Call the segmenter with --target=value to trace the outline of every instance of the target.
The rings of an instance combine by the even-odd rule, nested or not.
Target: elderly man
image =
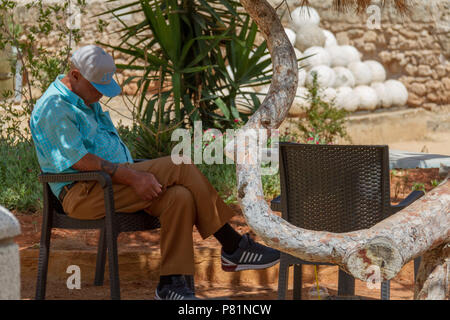
[[[76,50],[71,59],[72,66],[67,75],[59,75],[37,102],[31,115],[30,126],[42,172],[61,173],[102,170],[111,176],[113,184],[115,207],[118,212],[133,212],[144,210],[151,215],[159,217],[161,225],[160,240],[161,259],[160,280],[155,293],[155,299],[196,299],[186,283],[184,275],[194,275],[194,259],[192,231],[194,224],[204,240],[212,234],[222,245],[222,267],[224,271],[235,271],[266,268],[275,265],[279,260],[279,252],[255,242],[247,235],[240,236],[227,222],[235,213],[223,201],[204,175],[192,164],[174,164],[170,156],[134,163],[129,150],[119,136],[107,112],[102,111],[99,101],[102,96],[115,97],[122,91],[112,78],[116,70],[112,57],[98,46],[90,45]],[[51,190],[60,200],[67,215],[78,219],[101,219],[105,214],[102,187],[95,181],[67,183],[50,183]]]

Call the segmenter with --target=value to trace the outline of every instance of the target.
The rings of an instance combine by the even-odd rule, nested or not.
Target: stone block
[[[431,76],[432,72],[430,66],[426,65],[419,65],[418,70],[418,75],[421,76]]]
[[[20,299],[20,266],[19,249],[13,238],[20,234],[20,227],[19,223],[12,213],[11,213],[0,205],[0,300],[13,299]]]
[[[426,87],[424,84],[420,83],[414,83],[408,87],[409,91],[415,94],[420,97],[425,95],[427,91]]]

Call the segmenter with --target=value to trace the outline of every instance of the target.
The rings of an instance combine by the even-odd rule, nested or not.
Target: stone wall
[[[450,2],[446,0],[434,0],[430,1],[410,0],[411,7],[409,16],[402,16],[391,7],[381,8],[380,29],[371,29],[366,25],[372,14],[338,13],[332,8],[332,0],[310,0],[310,5],[318,11],[321,17],[321,27],[334,33],[340,45],[347,44],[355,46],[363,55],[363,60],[375,59],[385,66],[387,73],[387,79],[397,79],[405,84],[409,92],[408,106],[432,109],[438,105],[450,105]],[[110,22],[103,32],[99,32],[97,27],[98,19],[95,15],[122,4],[131,2],[131,0],[124,0],[111,3],[97,0],[87,1],[86,14],[81,16],[81,26],[82,40],[80,45],[90,44],[99,41],[113,45],[120,44],[120,32],[121,24],[110,16],[99,17]],[[54,35],[40,40],[45,42],[50,50],[57,50],[61,45]],[[121,17],[125,22],[132,24],[142,21],[142,13],[136,13],[132,15]],[[113,52],[116,63],[127,63],[127,57],[118,52]],[[124,88],[125,94],[133,94],[137,88],[137,84],[133,83]],[[134,74],[131,70],[118,73],[119,82]],[[286,0],[291,10],[300,4],[301,0]],[[286,11],[282,18],[283,23],[288,26],[290,21]],[[274,5],[279,4],[282,0],[269,0]],[[287,9],[282,5],[278,10],[280,14]],[[374,5],[382,2],[374,0]],[[34,21],[28,17],[27,21]],[[110,48],[105,49],[112,53]]]
[[[310,5],[317,10],[321,18],[320,26],[324,29],[329,30],[336,35],[339,45],[349,44],[355,46],[363,55],[362,60],[377,60],[383,64],[387,72],[387,79],[396,79],[404,83],[409,92],[408,107],[422,107],[430,109],[437,105],[450,105],[450,2],[446,0],[434,0],[428,1],[410,0],[410,14],[402,16],[392,7],[379,5],[381,15],[379,29],[372,29],[368,27],[373,21],[373,12],[365,13],[358,15],[353,12],[339,13],[332,9],[332,0],[309,0]],[[291,11],[300,4],[301,0],[291,1],[287,0]],[[286,11],[282,19],[285,26],[289,25],[290,19]],[[271,3],[279,3],[279,0],[272,0]],[[382,1],[371,1],[377,5]],[[278,12],[282,11],[281,7]]]

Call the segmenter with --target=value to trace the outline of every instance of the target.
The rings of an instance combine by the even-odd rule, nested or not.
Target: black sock
[[[214,237],[220,242],[223,248],[224,252],[228,254],[232,254],[239,246],[239,242],[241,241],[242,237],[239,233],[234,230],[227,222],[226,224],[215,233],[214,232]]]
[[[170,279],[174,276],[181,276],[180,274],[177,274],[173,275],[164,275],[160,276],[160,281],[158,285],[158,290],[162,290],[160,289],[165,285],[170,284],[172,283],[172,279]]]

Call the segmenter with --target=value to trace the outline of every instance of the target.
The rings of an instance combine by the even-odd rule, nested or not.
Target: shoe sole
[[[281,260],[279,259],[266,264],[260,264],[256,265],[252,264],[235,264],[223,257],[222,258],[222,270],[226,272],[234,272],[246,270],[254,270],[265,269],[273,266],[278,263]]]

